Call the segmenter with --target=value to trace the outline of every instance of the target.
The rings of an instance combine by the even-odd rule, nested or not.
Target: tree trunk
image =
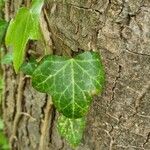
[[[106,85],[102,95],[94,98],[93,103],[89,111],[86,128],[81,145],[76,149],[81,150],[150,150],[150,74],[150,0],[56,0],[48,0],[43,9],[41,20],[47,43],[51,46],[54,54],[65,55],[73,55],[83,50],[96,50],[101,54],[105,68],[106,76]],[[50,103],[50,97],[45,94],[40,93],[31,87],[31,79],[21,74],[15,75],[14,71],[11,66],[5,66],[4,73],[5,83],[3,107],[5,124],[6,124],[6,132],[10,140],[12,150],[69,150],[71,149],[64,139],[59,136],[56,127],[56,122],[58,115],[55,109]],[[18,8],[24,5],[29,5],[29,0],[7,0],[5,7],[5,18],[8,20],[14,16]],[[35,43],[38,52],[42,50]]]

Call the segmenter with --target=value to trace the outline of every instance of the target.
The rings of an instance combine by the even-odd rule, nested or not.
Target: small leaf
[[[13,60],[13,57],[12,53],[7,53],[9,54],[4,55],[1,61],[2,64],[11,64]]]
[[[59,117],[57,124],[57,128],[61,136],[65,138],[70,144],[73,148],[74,147],[78,146],[81,141],[83,134],[83,132],[85,128],[85,118],[73,119],[66,118],[66,117],[62,115],[62,116]]]
[[[37,1],[39,2],[38,5],[31,4],[35,7],[36,6],[38,7],[38,11],[33,12],[33,8],[31,6],[31,9],[25,8],[20,8],[14,20],[12,19],[9,25],[6,36],[6,45],[8,45],[12,46],[13,50],[13,62],[16,73],[19,69],[23,62],[25,54],[25,51],[26,45],[29,39],[36,40],[38,40],[40,37],[39,20],[41,9],[43,5],[43,1]],[[39,6],[40,4],[40,8]]]
[[[101,62],[100,57],[97,52],[86,52],[81,54],[80,54],[75,57],[70,59],[66,57],[57,56],[51,55],[44,57],[44,58],[40,63],[40,64],[34,72],[32,76],[32,79],[33,87],[39,91],[42,92],[50,94],[52,97],[53,102],[59,112],[63,113],[63,115],[69,118],[79,118],[85,115],[87,112],[92,100],[92,96],[101,92],[103,87],[105,78],[104,73],[103,67]]]
[[[7,28],[8,23],[5,21],[0,19],[0,46],[2,42]]]
[[[27,75],[30,75],[31,76],[37,67],[38,63],[37,63],[36,59],[32,58],[27,62],[23,63],[21,67],[21,71]]]

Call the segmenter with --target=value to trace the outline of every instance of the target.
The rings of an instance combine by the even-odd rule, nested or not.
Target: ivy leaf
[[[35,58],[31,58],[28,62],[23,63],[21,67],[21,71],[27,75],[30,75],[31,76],[36,68],[37,68],[38,64]]]
[[[85,118],[74,119],[70,119],[62,115],[61,115],[58,120],[57,124],[57,128],[61,136],[65,138],[70,144],[72,147],[76,147],[81,141],[84,129],[85,129]]]
[[[24,60],[25,52],[26,45],[29,39],[36,40],[38,40],[40,37],[39,20],[41,9],[43,5],[43,0],[36,0],[38,1],[33,1],[31,9],[25,8],[24,7],[20,9],[19,10],[15,18],[11,20],[8,28],[5,41],[6,41],[6,45],[8,45],[12,46],[13,50],[13,64],[16,72],[18,72],[19,69]],[[36,8],[37,6],[37,10]]]
[[[51,95],[54,104],[58,110],[59,112],[63,113],[63,115],[69,118],[79,118],[83,116],[87,113],[89,106],[92,100],[92,96],[99,93],[102,89],[104,84],[104,80],[105,80],[103,67],[100,58],[99,54],[95,52],[85,52],[83,53],[78,55],[74,58],[68,59],[70,58],[52,55],[46,56],[41,62],[37,68],[34,72],[32,76],[32,83],[34,88],[41,92],[47,93]]]
[[[5,21],[0,19],[0,46],[2,42],[7,28],[8,23]]]

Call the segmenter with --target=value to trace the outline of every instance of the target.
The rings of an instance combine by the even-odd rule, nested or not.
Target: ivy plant
[[[88,112],[93,96],[97,94],[102,91],[104,84],[105,78],[103,66],[99,54],[95,52],[85,52],[80,54],[73,58],[63,56],[51,55],[44,56],[44,57],[38,64],[35,60],[31,60],[27,63],[24,63],[21,70],[32,77],[32,84],[34,88],[38,91],[49,94],[52,96],[53,103],[61,115],[58,120],[58,124],[57,127],[60,134],[68,140],[68,141],[73,147],[78,145],[80,143],[84,129],[86,120],[85,117]]]
[[[86,122],[86,116],[93,98],[93,96],[99,94],[102,90],[104,85],[105,79],[104,71],[102,63],[100,56],[97,52],[88,51],[79,54],[72,58],[65,56],[49,55],[43,56],[42,60],[37,62],[35,58],[30,58],[29,62],[23,63],[25,55],[25,48],[27,43],[29,39],[36,40],[40,38],[39,22],[39,18],[40,14],[43,4],[43,0],[33,0],[32,4],[30,9],[24,7],[19,10],[14,19],[12,19],[10,23],[7,31],[6,40],[6,44],[11,46],[13,49],[13,62],[16,73],[22,65],[21,69],[24,73],[31,76],[33,86],[37,91],[45,93],[51,95],[54,106],[55,106],[60,114],[57,124],[57,128],[61,136],[65,138],[70,144],[73,147],[77,146],[81,141],[85,126]]]

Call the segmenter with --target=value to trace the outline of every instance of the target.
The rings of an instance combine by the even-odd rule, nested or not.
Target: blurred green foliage
[[[5,65],[10,64],[11,64],[13,60],[13,56],[12,53],[7,53],[7,54],[3,56],[1,60],[1,64],[7,64]]]
[[[2,78],[2,74],[1,67],[0,68],[0,150],[9,150],[9,147],[8,140],[5,135],[4,132],[4,124],[2,118],[2,97],[1,99],[2,95],[2,90],[4,86]],[[1,54],[3,49],[3,45],[2,45],[4,37],[7,27],[7,22],[3,20],[3,16],[4,16],[3,10],[5,2],[5,0],[0,0],[0,64],[2,59]]]
[[[3,131],[4,129],[4,124],[2,118],[1,109],[0,112],[0,150],[9,150],[9,145],[8,140],[5,135]],[[0,108],[2,105],[2,97],[1,99],[2,94],[2,90],[4,86],[3,80],[2,79],[2,75],[0,75]]]
[[[5,0],[0,0],[0,18],[2,18],[3,14],[3,9]]]
[[[4,35],[5,35],[8,24],[6,21],[0,18],[0,45],[3,43],[4,39]]]
[[[3,121],[0,117],[0,150],[9,150],[9,146],[8,141],[6,137],[3,132],[4,124],[3,125]]]

